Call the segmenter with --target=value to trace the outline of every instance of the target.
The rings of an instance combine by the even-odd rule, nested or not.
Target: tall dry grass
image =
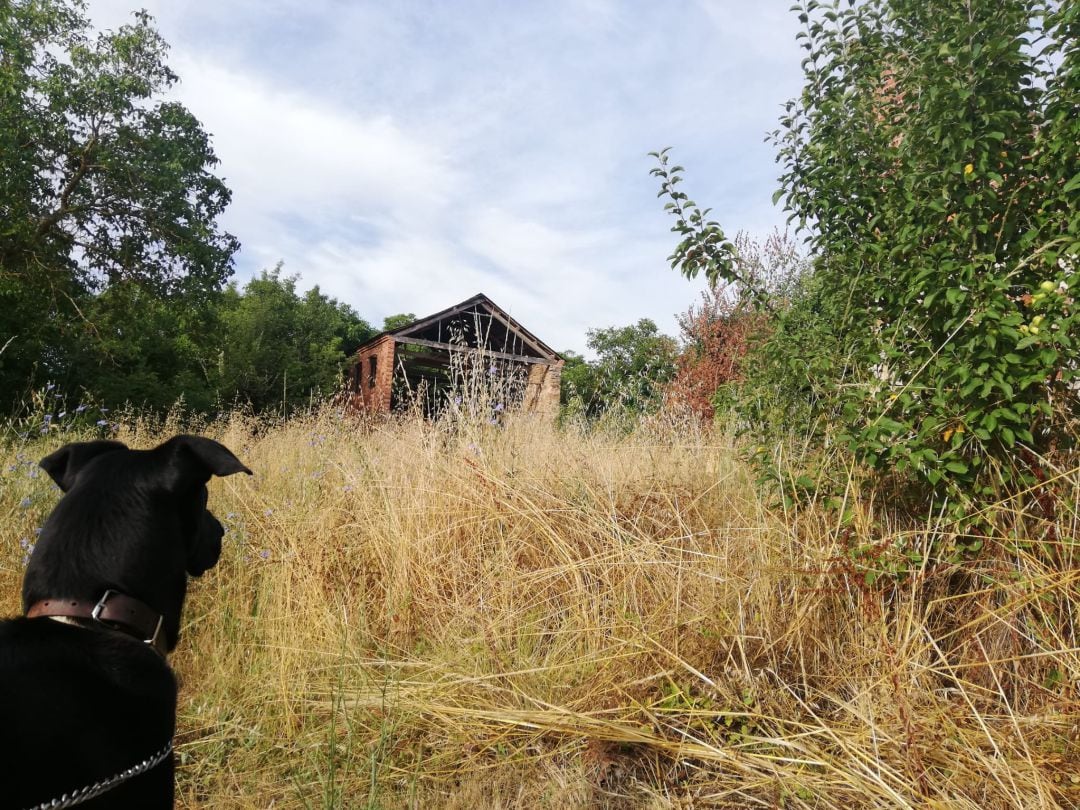
[[[853,537],[813,512],[777,514],[766,507],[728,443],[687,425],[647,425],[631,434],[585,433],[518,418],[499,426],[410,420],[366,425],[326,413],[270,426],[240,416],[206,427],[257,473],[213,482],[210,506],[229,528],[221,563],[192,586],[183,637],[172,662],[181,676],[179,805],[216,808],[969,807],[1067,807],[1080,805],[1080,663],[1075,634],[1078,601],[1073,510],[1062,509],[1056,549],[1016,542],[985,551],[979,562],[915,575],[893,586],[871,589],[839,563]],[[3,449],[0,501],[0,608],[16,613],[24,548],[57,496],[31,464],[61,441],[52,435]],[[120,429],[120,439],[145,447],[173,429],[137,424]],[[1079,492],[1074,472],[1062,480],[1066,492]],[[928,520],[925,539],[941,527]]]

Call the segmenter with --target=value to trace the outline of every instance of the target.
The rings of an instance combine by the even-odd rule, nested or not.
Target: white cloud
[[[409,310],[421,316],[483,291],[554,347],[584,349],[585,330],[651,317],[667,332],[675,332],[674,313],[691,304],[699,287],[678,277],[664,260],[675,244],[644,153],[670,144],[688,169],[687,188],[732,234],[741,227],[762,234],[784,217],[768,204],[777,170],[761,136],[774,126],[781,103],[799,89],[793,17],[768,4],[707,0],[682,6],[573,0],[540,5],[464,1],[452,4],[281,0],[232,2],[141,0],[158,18],[159,30],[173,45],[172,64],[183,80],[175,92],[211,132],[221,174],[235,194],[223,223],[244,243],[238,262],[240,279],[280,259],[308,285],[317,284],[377,324],[387,314]],[[127,0],[91,0],[90,14],[103,26],[127,20]]]
[[[446,204],[456,178],[437,146],[400,127],[389,112],[366,118],[302,98],[294,92],[277,89],[250,76],[238,74],[211,63],[181,59],[176,62],[183,79],[177,92],[213,136],[214,148],[221,162],[220,170],[236,191],[236,206],[272,213],[311,219],[346,218],[358,210],[379,208],[392,218],[415,206],[436,208]]]

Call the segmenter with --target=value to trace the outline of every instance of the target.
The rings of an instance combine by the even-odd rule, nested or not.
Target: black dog
[[[27,567],[22,592],[25,617],[0,622],[0,808],[78,807],[83,808],[169,808],[174,798],[172,740],[175,729],[177,683],[164,655],[177,644],[188,575],[198,576],[216,564],[221,550],[222,526],[207,509],[207,483],[210,477],[252,472],[221,444],[198,436],[178,436],[149,451],[132,451],[114,440],[69,444],[39,462],[66,494],[47,519]]]

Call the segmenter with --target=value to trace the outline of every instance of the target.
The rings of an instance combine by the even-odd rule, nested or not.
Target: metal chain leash
[[[158,765],[168,757],[173,751],[173,744],[171,739],[164,748],[149,758],[109,778],[61,795],[60,797],[32,806],[26,810],[57,810],[73,807],[107,792],[117,787],[124,782],[150,770]]]

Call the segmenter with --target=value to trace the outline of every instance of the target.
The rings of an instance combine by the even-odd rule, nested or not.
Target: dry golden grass
[[[327,413],[270,427],[239,417],[207,428],[257,473],[213,482],[210,506],[229,528],[220,565],[193,585],[174,665],[182,679],[178,790],[180,807],[653,808],[726,807],[1067,807],[1080,805],[1080,662],[1074,513],[1061,515],[1058,548],[984,554],[977,565],[920,575],[872,592],[831,562],[852,539],[813,513],[778,515],[767,510],[733,449],[715,436],[682,426],[648,426],[630,435],[583,434],[513,419],[501,427],[398,422],[363,426]],[[44,476],[30,478],[30,464],[61,441],[50,439],[0,451],[0,609],[17,613],[23,549],[56,497]],[[171,429],[135,425],[119,438],[146,447]]]

